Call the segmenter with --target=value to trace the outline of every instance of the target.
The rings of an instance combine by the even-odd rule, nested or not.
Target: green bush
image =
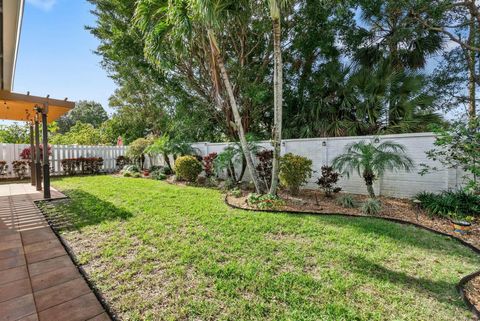
[[[243,195],[242,190],[238,188],[235,188],[230,191],[232,196],[235,196],[233,197],[238,198],[242,196]]]
[[[416,195],[415,198],[422,202],[420,205],[429,215],[434,216],[449,217],[451,212],[461,217],[474,216],[480,216],[480,196],[463,190],[458,190],[456,191],[444,191],[438,194],[423,192]]]
[[[277,208],[277,207],[285,205],[285,203],[279,196],[270,194],[266,194],[262,195],[254,193],[250,193],[247,197],[247,203],[251,206],[264,210]]]
[[[189,182],[195,182],[198,176],[203,170],[202,165],[197,159],[196,157],[192,156],[183,156],[178,158],[175,162],[175,169],[177,178],[185,180]]]
[[[336,201],[337,204],[345,208],[355,208],[357,205],[354,199],[351,195],[341,195]]]
[[[279,176],[281,184],[287,188],[293,195],[297,194],[301,186],[307,182],[312,175],[312,161],[309,159],[301,156],[288,153],[281,158],[280,167],[280,172]]]
[[[381,209],[381,204],[379,200],[371,198],[370,198],[364,202],[361,209],[364,214],[371,215],[377,215],[380,213]]]
[[[152,172],[151,171],[150,177],[151,175],[152,179],[159,180],[164,180],[168,177],[160,170],[156,170]]]

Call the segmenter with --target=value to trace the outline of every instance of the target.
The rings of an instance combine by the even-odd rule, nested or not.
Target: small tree
[[[146,149],[150,146],[151,142],[150,140],[143,138],[138,138],[138,139],[132,142],[128,147],[127,153],[127,157],[138,163],[139,167],[143,169],[145,158]]]
[[[335,193],[341,192],[341,188],[335,186],[339,179],[340,175],[339,173],[334,171],[333,167],[329,166],[322,166],[321,171],[321,177],[318,179],[317,183],[324,192],[326,197],[330,197]]]
[[[370,197],[375,198],[373,186],[374,181],[383,175],[387,171],[403,169],[409,172],[414,165],[413,162],[406,154],[406,149],[403,145],[388,141],[381,143],[377,146],[372,142],[361,141],[348,145],[345,149],[344,153],[333,160],[333,167],[349,177],[350,173],[356,171],[364,180]]]

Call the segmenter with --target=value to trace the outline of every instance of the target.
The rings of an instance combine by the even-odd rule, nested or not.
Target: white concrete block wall
[[[306,186],[310,188],[317,188],[316,182],[320,174],[321,166],[326,165],[331,165],[332,160],[343,152],[347,145],[359,140],[371,140],[377,137],[382,141],[389,140],[406,146],[408,156],[415,162],[415,168],[410,172],[401,171],[393,172],[387,172],[380,180],[376,181],[374,188],[377,194],[387,196],[407,198],[423,191],[437,192],[446,189],[459,187],[462,183],[463,173],[459,170],[442,168],[441,164],[433,162],[426,157],[426,152],[434,147],[435,137],[433,133],[416,133],[410,134],[352,137],[321,138],[303,139],[290,139],[282,141],[282,154],[291,153],[307,157],[313,161],[313,169],[316,171]],[[357,173],[353,173],[348,179],[345,175],[340,179],[339,184],[345,192],[362,194],[366,194],[366,188],[362,179]],[[205,155],[212,152],[220,153],[228,144],[224,143],[210,143],[202,142],[193,144]],[[437,166],[440,170],[423,176],[419,174],[421,163]],[[271,148],[269,142],[261,142],[261,145],[267,148]],[[249,180],[248,170],[244,179]]]

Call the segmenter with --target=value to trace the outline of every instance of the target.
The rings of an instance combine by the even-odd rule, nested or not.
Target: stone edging
[[[102,306],[105,311],[109,316],[112,321],[119,321],[119,319],[117,318],[97,287],[92,283],[88,277],[88,274],[79,263],[75,254],[68,245],[67,243],[57,231],[51,221],[39,205],[40,202],[50,202],[60,200],[71,199],[67,196],[58,198],[46,200],[38,200],[33,202],[42,214],[47,222],[50,228],[56,236],[62,245],[82,277],[84,279],[88,286]]]
[[[261,209],[245,208],[229,203],[228,198],[228,194],[226,194],[224,200],[225,204],[231,208],[241,210],[253,212],[288,213],[286,214],[305,215],[332,216],[354,217],[359,218],[375,218],[400,224],[413,226],[419,228],[453,239],[459,242],[470,249],[477,254],[480,255],[480,249],[473,245],[453,235],[442,232],[416,223],[399,219],[384,217],[365,215],[346,214],[338,213],[322,213],[313,211],[309,211],[301,212],[303,211],[280,210],[265,210]],[[467,298],[465,288],[466,283],[467,283],[474,278],[480,275],[480,270],[476,271],[463,277],[458,283],[456,287],[466,305],[475,316],[480,319],[480,312],[472,302]]]

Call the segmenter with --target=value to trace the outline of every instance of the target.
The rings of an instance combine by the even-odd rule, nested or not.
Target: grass
[[[62,213],[75,225],[75,229],[62,232],[95,283],[122,320],[337,320],[468,320],[472,317],[454,287],[460,278],[478,268],[480,260],[474,253],[454,240],[419,229],[376,219],[246,212],[227,208],[219,191],[200,188],[174,186],[158,181],[104,176],[56,179],[53,185],[71,197],[71,201],[50,207],[49,211]]]

